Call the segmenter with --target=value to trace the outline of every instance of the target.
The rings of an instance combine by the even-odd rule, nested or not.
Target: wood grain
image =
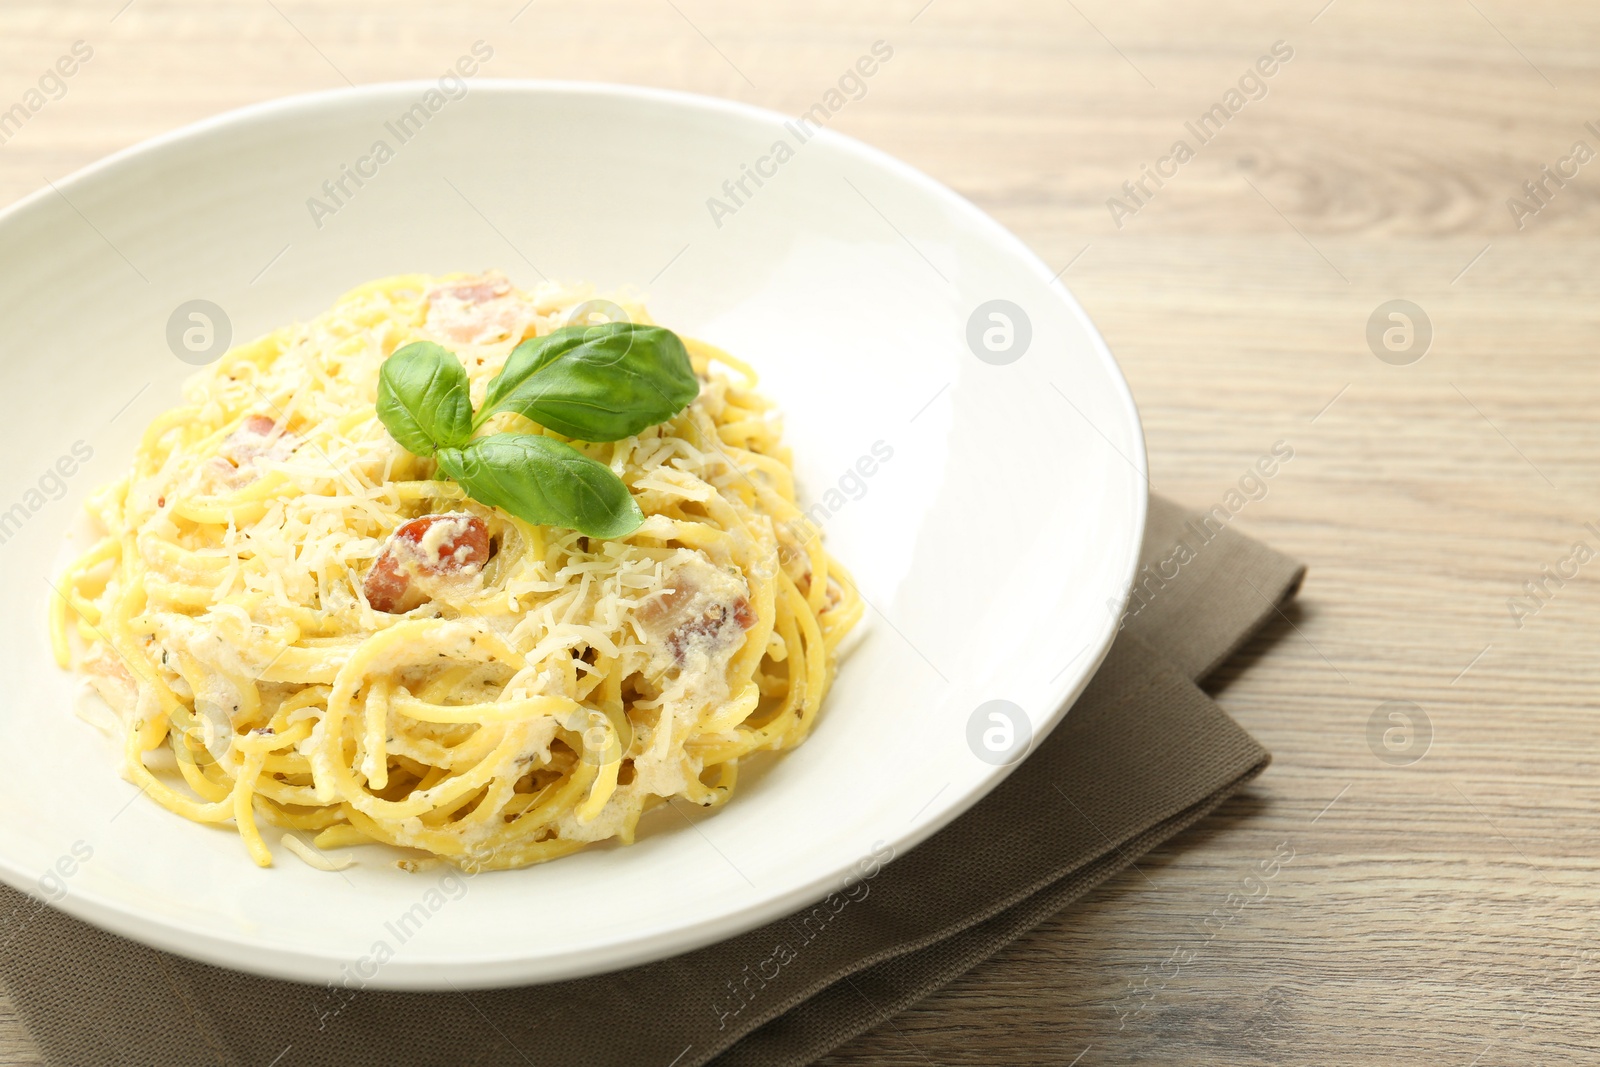
[[[1517,626],[1506,602],[1600,521],[1598,161],[1585,168],[1518,230],[1505,201],[1600,124],[1600,8],[1551,0],[1155,2],[594,0],[477,3],[142,0],[88,3],[9,2],[0,11],[0,109],[10,105],[78,38],[96,50],[69,88],[0,148],[0,204],[144,137],[243,104],[313,89],[434,74],[477,37],[495,43],[494,74],[639,82],[732,97],[792,112],[805,108],[876,38],[894,43],[895,59],[835,124],[927,171],[981,204],[1059,267],[1117,352],[1142,406],[1158,491],[1209,507],[1278,439],[1297,453],[1238,525],[1310,563],[1302,601],[1217,681],[1218,699],[1275,753],[1275,764],[1246,795],[950,987],[830,1056],[827,1064],[1153,1063],[1234,1064],[1600,1062],[1600,997],[1593,980],[1600,881],[1598,562]],[[1119,229],[1106,204],[1278,40],[1295,50],[1255,99]],[[1437,331],[1427,357],[1407,367],[1379,362],[1364,341],[1368,315],[1393,297],[1422,305]],[[1368,720],[1382,702],[1414,700],[1432,722],[1432,747],[1411,766],[1385,764],[1368,745]],[[1283,842],[1295,852],[1261,900],[1208,941],[1195,930]],[[0,1060],[39,1063],[8,1007],[0,1004]]]

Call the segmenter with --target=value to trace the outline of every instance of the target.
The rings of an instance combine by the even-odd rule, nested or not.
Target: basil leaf
[[[380,371],[376,408],[378,416],[395,440],[415,455],[432,456],[438,446],[459,447],[467,443],[472,433],[472,411],[466,370],[454,354],[433,342],[416,342],[400,348],[384,362]]]
[[[544,336],[528,338],[514,348],[502,370],[489,384],[482,409],[478,417],[480,423],[491,413],[506,407],[506,401],[526,379],[561,354],[585,342],[587,333],[599,326],[564,326]]]
[[[501,373],[491,383],[475,424],[479,426],[493,413],[512,410],[558,433],[583,441],[608,442],[632,436],[677,414],[697,396],[700,387],[683,344],[676,334],[661,327],[620,322],[562,327],[545,336],[526,340],[515,348]]]
[[[461,449],[452,447],[438,448],[434,457],[439,467],[434,476],[434,480],[441,480],[446,476],[465,487],[464,455]]]
[[[593,537],[612,539],[634,532],[644,520],[627,487],[612,470],[565,443],[540,434],[502,433],[471,441],[465,448],[440,448],[438,464],[477,501],[504,510],[530,523],[571,528]]]

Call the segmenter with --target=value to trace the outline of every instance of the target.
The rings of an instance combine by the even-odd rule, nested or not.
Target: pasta
[[[675,797],[714,808],[734,793],[741,759],[804,741],[833,678],[839,644],[863,613],[854,585],[796,506],[793,470],[774,411],[744,364],[708,344],[685,339],[700,395],[669,421],[612,444],[572,444],[619,475],[645,517],[635,533],[606,542],[524,520],[476,501],[394,440],[374,412],[379,368],[399,346],[432,339],[460,356],[476,403],[517,342],[589,315],[591,291],[547,283],[527,294],[492,274],[389,278],[355,289],[322,316],[236,348],[186,383],[183,402],[147,427],[127,476],[93,493],[88,508],[104,534],[65,571],[50,609],[55,655],[64,668],[75,663],[122,720],[124,773],[164,808],[197,822],[233,825],[256,864],[272,864],[264,822],[325,850],[375,842],[421,851],[472,870],[522,867],[610,839],[631,843],[642,812]],[[548,433],[516,413],[501,413],[483,428]],[[648,323],[642,305],[622,299],[622,312]],[[319,852],[289,849],[324,870]]]

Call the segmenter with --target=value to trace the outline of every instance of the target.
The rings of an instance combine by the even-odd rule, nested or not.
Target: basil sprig
[[[490,382],[485,402],[474,423],[475,428],[495,413],[512,410],[564,436],[600,443],[621,440],[669,418],[697,397],[699,384],[682,341],[668,329],[624,321],[594,325],[570,325],[522,342],[513,351],[501,373]]]
[[[617,441],[674,416],[698,395],[699,384],[680,338],[664,328],[626,323],[566,327],[518,345],[500,374],[490,382],[485,403],[474,418],[465,368],[453,353],[432,342],[415,342],[396,351],[381,367],[376,413],[397,442],[418,456],[436,458],[441,471],[460,484],[470,497],[535,524],[568,527],[595,538],[618,538],[638,528],[644,518],[628,489],[612,470],[570,445],[540,434],[500,433],[478,439],[472,436],[492,414],[512,410],[566,437],[593,442]]]

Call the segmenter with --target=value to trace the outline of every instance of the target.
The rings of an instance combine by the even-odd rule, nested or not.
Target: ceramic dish
[[[0,213],[0,394],[12,400],[5,431],[11,477],[0,506],[4,697],[0,699],[0,876],[103,928],[188,956],[266,975],[397,988],[481,987],[558,979],[654,960],[740,933],[874,873],[978,801],[1057,723],[1107,652],[1136,562],[1146,507],[1145,455],[1137,414],[1119,369],[1085,314],[1045,264],[993,220],[940,184],[858,141],[746,106],[652,89],[471,79],[452,97],[434,83],[384,85],[288,99],[227,114],[126,150]],[[321,310],[347,288],[382,275],[491,268],[529,286],[544,277],[641,286],[657,319],[750,361],[782,408],[805,500],[823,506],[830,549],[853,570],[869,606],[863,638],[844,662],[814,734],[801,748],[748,769],[733,802],[706,819],[677,807],[652,813],[634,846],[598,848],[525,870],[468,876],[398,870],[395,853],[372,846],[343,875],[316,871],[284,854],[266,871],[248,861],[234,834],[192,824],[158,807],[117,776],[115,746],[74,714],[83,686],[49,657],[45,602],[84,494],[122,472],[144,424],[175,402],[197,353],[181,336],[199,307],[218,332],[199,347],[243,341]]]

